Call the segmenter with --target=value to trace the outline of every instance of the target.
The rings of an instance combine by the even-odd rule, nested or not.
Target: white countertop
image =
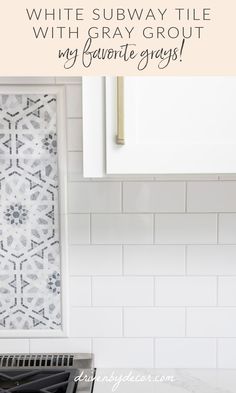
[[[108,393],[112,392],[125,393],[187,393],[236,393],[236,370],[222,369],[220,370],[212,369],[132,369],[97,369],[96,380],[94,388],[94,393]],[[120,383],[116,386],[113,378],[122,379]],[[108,382],[104,382],[104,378],[108,378]],[[140,381],[138,382],[132,382],[131,379]],[[139,380],[143,378],[143,383]],[[153,380],[150,382],[147,380]]]

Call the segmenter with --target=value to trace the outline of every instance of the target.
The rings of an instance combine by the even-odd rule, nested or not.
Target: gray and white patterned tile
[[[58,197],[56,116],[56,97],[52,95],[10,95],[0,95],[0,329],[59,329],[61,325],[60,269],[59,224]]]

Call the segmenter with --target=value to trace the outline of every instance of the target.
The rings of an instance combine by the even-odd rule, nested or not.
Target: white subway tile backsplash
[[[83,307],[81,308],[72,308],[70,311],[70,336],[73,337],[122,337],[122,310],[119,308],[115,308]]]
[[[126,308],[124,312],[124,328],[125,336],[130,337],[183,337],[185,334],[185,309],[179,308],[149,308]]]
[[[126,275],[181,275],[185,274],[185,247],[181,245],[128,245],[124,247],[124,271]]]
[[[93,280],[92,292],[93,294],[93,305],[96,306],[153,306],[153,297],[154,285],[152,277],[94,277]]]
[[[188,309],[187,314],[187,335],[193,337],[236,337],[236,308],[224,308],[194,308]]]
[[[113,367],[122,368],[136,368],[145,367],[150,368],[154,366],[153,361],[153,340],[147,338],[143,339],[127,338],[115,338],[109,339],[93,339],[93,350],[95,354],[95,358],[94,360],[97,367],[104,368],[109,368]]]
[[[90,242],[90,218],[89,214],[69,214],[68,217],[68,230],[69,244],[85,244]]]
[[[210,182],[203,181],[205,182],[189,182],[187,189],[187,208],[189,212],[232,212],[236,211],[236,181],[214,181]]]
[[[82,116],[82,97],[81,92],[82,94],[82,88],[80,84],[67,84],[66,89],[66,95],[67,113],[67,117],[70,118],[81,118]]]
[[[73,307],[91,306],[91,300],[92,302],[91,295],[91,278],[87,277],[70,277],[70,305]]]
[[[199,245],[197,246],[188,246],[187,255],[187,273],[191,275],[228,275],[236,275],[236,246],[227,245]]]
[[[42,349],[43,347],[43,352],[48,353],[91,353],[91,339],[81,338],[58,338],[60,339],[52,338],[42,338],[38,339],[30,339],[30,353],[42,353]]]
[[[155,367],[160,368],[216,368],[216,339],[203,339],[195,338],[197,339],[183,338],[184,339],[178,338],[173,338],[169,339],[156,339],[156,358]]]
[[[96,244],[145,244],[153,242],[153,216],[150,214],[100,214],[96,215],[92,215],[92,242]]]
[[[236,368],[236,355],[235,357],[236,351],[236,339],[232,339],[226,338],[228,339],[219,339],[218,342],[218,367],[221,368],[226,368],[230,369],[232,368]]]
[[[83,163],[82,165],[83,160],[83,156],[82,152],[78,152],[68,152],[68,181],[70,182],[74,181],[78,181],[82,180],[83,172]]]
[[[214,214],[156,214],[156,228],[155,235],[156,243],[165,244],[198,244],[217,243],[217,216]]]
[[[88,275],[94,276],[117,275],[122,274],[122,247],[115,245],[85,245],[83,246],[71,246],[69,249],[69,266],[71,275],[79,275],[84,276]]]
[[[216,306],[217,302],[217,283],[216,278],[212,277],[160,277],[156,279],[156,306],[169,306],[173,307],[186,306]]]
[[[236,244],[236,214],[231,214],[228,213],[224,214],[220,214],[219,217],[219,243],[226,244]]]
[[[150,182],[140,181],[138,182],[124,182],[123,189],[123,206],[125,212],[185,212],[185,182]]]
[[[5,354],[10,353],[14,354],[17,353],[29,353],[30,346],[29,345],[29,340],[25,339],[21,339],[4,338],[0,339],[0,353],[2,354],[7,353]]]
[[[118,182],[78,182],[76,183],[69,183],[68,195],[69,213],[88,213],[93,212],[97,213],[106,212],[121,212],[121,184]]]
[[[72,119],[68,119],[67,122],[67,145],[68,151],[82,151],[82,119],[74,118]]]
[[[219,277],[218,288],[218,297],[219,305],[227,307],[230,306],[236,307],[236,277]]]
[[[236,368],[236,327],[236,184],[235,176],[222,175],[219,182],[217,175],[113,176],[93,180],[83,178],[82,158],[82,115],[81,78],[51,78],[0,78],[0,83],[25,84],[66,84],[67,116],[68,179],[69,183],[68,195],[71,214],[68,215],[69,226],[70,318],[70,332],[67,338],[0,339],[0,352],[17,353],[40,352],[94,352],[96,367],[145,367],[180,368],[231,367]],[[215,347],[218,341],[218,353]]]

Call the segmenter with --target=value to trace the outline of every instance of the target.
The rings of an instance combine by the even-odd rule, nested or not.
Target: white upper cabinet
[[[116,174],[209,174],[236,173],[236,77],[135,77],[115,78],[86,77],[83,82],[84,158],[84,176],[93,177]],[[117,134],[124,139],[124,144],[117,144]]]

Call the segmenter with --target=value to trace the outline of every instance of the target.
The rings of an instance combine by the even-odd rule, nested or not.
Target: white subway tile
[[[145,244],[153,242],[153,216],[150,214],[99,214],[97,215],[92,215],[92,242],[95,244],[100,244],[104,243],[111,244],[137,244],[141,243]]]
[[[216,339],[192,339],[188,338],[180,339],[170,338],[172,339],[156,339],[156,362],[155,367],[160,368],[216,368]]]
[[[68,155],[68,182],[77,181],[83,180],[83,153],[81,152],[69,152]],[[71,197],[70,192],[68,194],[70,198]]]
[[[192,308],[187,310],[187,335],[194,337],[236,337],[236,308]]]
[[[85,244],[90,242],[90,219],[89,214],[69,214],[68,217],[68,230],[69,244]]]
[[[185,212],[185,183],[181,182],[148,182],[125,182],[123,188],[123,204],[125,212]]]
[[[156,279],[156,306],[170,306],[174,307],[183,306],[216,306],[217,302],[217,283],[216,278],[212,277],[160,277]]]
[[[91,275],[93,276],[118,275],[122,274],[122,247],[114,245],[86,245],[82,246],[69,246],[69,259],[70,275]]]
[[[125,274],[130,275],[181,275],[185,274],[185,250],[184,246],[180,245],[128,245],[124,247],[124,270]]]
[[[187,210],[190,212],[231,212],[236,211],[236,181],[216,181],[208,182],[204,182],[189,182],[187,188]]]
[[[38,339],[30,339],[30,352],[33,353],[91,353],[91,339],[81,338],[83,339],[77,338],[71,338],[61,338],[57,339],[55,338],[46,339],[42,338]]]
[[[216,215],[212,214],[160,214],[156,216],[156,243],[171,244],[193,244],[200,243],[204,244],[211,243],[216,243],[217,239],[217,219]]]
[[[226,244],[236,244],[236,214],[231,214],[227,213],[229,214],[220,214],[219,217],[219,243]]]
[[[188,246],[187,255],[187,273],[191,275],[191,274],[208,275],[227,275],[236,274],[236,246],[212,245],[199,245],[197,246]]]
[[[8,353],[29,353],[29,348],[30,350],[29,344],[29,340],[27,339],[17,339],[7,338],[3,338],[1,339],[0,340],[0,352],[1,354]]]
[[[67,145],[68,151],[82,151],[82,119],[67,119],[67,139],[68,147]]]
[[[226,338],[228,339],[219,339],[218,342],[218,367],[221,368],[231,369],[236,368],[236,355],[235,357],[236,351],[236,339],[232,339]]]
[[[77,183],[69,183],[68,190],[68,195],[69,213],[84,213],[93,212],[98,213],[121,212],[121,184],[118,182],[79,182]]]
[[[114,338],[112,339],[93,339],[93,347],[95,367],[105,368],[103,367],[112,368],[138,368],[145,367],[149,368],[154,366],[153,363],[153,339],[142,339],[124,338],[118,339]]]
[[[81,85],[79,84],[72,85],[68,84],[66,87],[66,93],[67,113],[67,117],[72,118],[81,118],[82,116],[82,96]]]
[[[130,308],[124,310],[124,326],[125,336],[130,337],[171,337],[175,336],[182,337],[185,335],[185,310],[181,308]]]
[[[219,305],[222,306],[231,306],[236,307],[236,277],[219,277],[218,288],[218,297]]]
[[[91,306],[91,279],[88,277],[71,277],[70,280],[70,305],[73,307]]]
[[[97,277],[93,279],[92,291],[93,295],[93,305],[96,306],[153,306],[154,291],[154,287],[153,278],[145,277]]]
[[[118,337],[122,336],[122,310],[119,308],[98,308],[93,307],[89,308],[84,307],[82,308],[72,308],[70,315],[70,337]]]

